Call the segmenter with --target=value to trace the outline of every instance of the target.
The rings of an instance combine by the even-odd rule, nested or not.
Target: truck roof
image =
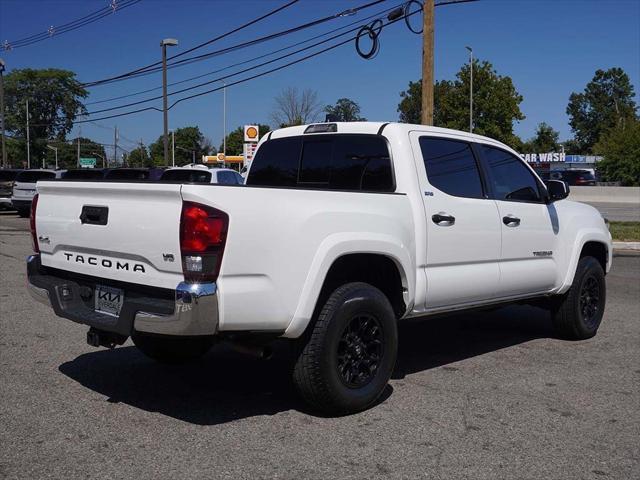
[[[266,139],[287,137],[313,133],[318,134],[341,133],[366,134],[379,134],[392,130],[396,133],[408,133],[412,131],[418,131],[435,135],[462,137],[473,141],[491,144],[513,151],[512,148],[492,138],[463,131],[432,126],[394,122],[367,122],[322,122],[282,128],[273,131],[262,137],[263,141]],[[316,131],[307,131],[310,127],[317,126]],[[324,127],[328,128],[326,132],[319,131]],[[328,131],[329,125],[336,125]]]

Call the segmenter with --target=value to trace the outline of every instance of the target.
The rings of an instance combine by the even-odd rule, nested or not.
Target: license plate
[[[96,285],[95,294],[95,311],[114,316],[119,316],[124,300],[124,291],[121,289],[100,285]]]

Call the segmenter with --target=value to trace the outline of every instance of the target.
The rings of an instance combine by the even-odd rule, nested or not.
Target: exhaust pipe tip
[[[270,346],[262,345],[257,345],[249,343],[243,343],[235,341],[228,342],[233,350],[237,352],[249,355],[262,360],[270,360],[273,355],[273,351]]]

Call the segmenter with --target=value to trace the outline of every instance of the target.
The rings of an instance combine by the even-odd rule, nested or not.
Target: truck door
[[[500,296],[509,296],[538,293],[550,290],[554,287],[557,271],[556,258],[557,252],[556,241],[560,228],[553,204],[546,205],[539,183],[531,171],[523,161],[508,151],[486,145],[477,145],[488,171],[489,185],[499,210],[502,233],[502,242],[500,267],[501,277],[499,288]]]
[[[501,233],[501,225],[496,203],[489,197],[477,158],[470,144],[464,139],[435,137],[422,132],[411,132],[410,136],[427,220],[426,225],[427,247],[425,271],[427,280],[426,310],[449,306],[477,303],[494,298],[497,293],[500,273],[499,268]]]

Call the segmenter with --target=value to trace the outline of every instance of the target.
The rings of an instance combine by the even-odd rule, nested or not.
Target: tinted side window
[[[496,148],[482,145],[481,148],[490,170],[492,179],[491,180],[496,200],[539,202],[541,199],[538,184],[533,175],[524,164],[521,159],[503,150]]]
[[[419,141],[428,179],[433,186],[450,195],[471,198],[483,198],[483,188],[477,163],[469,144],[465,142],[427,137],[421,137]]]
[[[301,137],[290,137],[278,139],[270,140],[266,142],[259,148],[253,161],[249,175],[246,184],[248,185],[283,187],[295,187],[297,183],[298,171],[302,141]]]
[[[234,171],[234,175],[236,180],[236,184],[243,185],[244,183],[244,179],[239,173],[235,172]]]

